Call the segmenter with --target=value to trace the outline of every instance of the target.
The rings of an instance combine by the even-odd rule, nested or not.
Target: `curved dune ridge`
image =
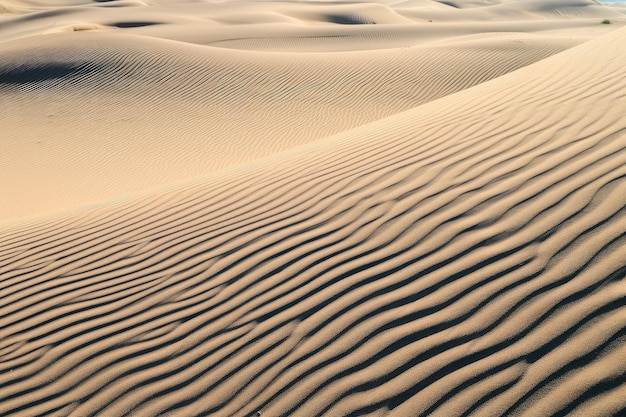
[[[224,41],[235,41],[229,44],[220,44],[228,47],[299,51],[367,49],[396,47],[398,42],[413,44],[429,39],[476,33],[500,31],[533,32],[557,32],[566,27],[562,35],[591,37],[586,31],[592,29],[591,22],[606,18],[623,18],[623,11],[616,7],[607,7],[593,0],[589,0],[459,1],[444,1],[426,0],[363,2],[339,1],[289,1],[275,2],[238,0],[225,2],[201,1],[186,2],[127,0],[96,1],[90,0],[32,1],[6,0],[0,4],[0,39],[9,40],[56,32],[79,31],[116,31],[206,45],[211,45]],[[237,45],[237,40],[255,41]],[[320,40],[312,45],[310,39]]]
[[[531,34],[511,33],[457,37],[441,44],[377,51],[319,54],[269,54],[226,50],[136,36],[105,33],[76,33],[39,36],[0,44],[0,120],[5,138],[0,144],[0,168],[13,174],[0,176],[0,189],[12,190],[11,197],[0,199],[0,220],[63,209],[192,178],[272,154],[371,122],[497,77],[574,46],[580,41]],[[25,179],[15,187],[15,176]]]
[[[623,254],[626,238],[626,51],[614,46],[626,44],[624,28],[498,78],[367,125],[212,175],[204,181],[95,210],[3,228],[0,234],[0,399],[0,415],[265,416],[617,416],[626,414],[626,259]]]

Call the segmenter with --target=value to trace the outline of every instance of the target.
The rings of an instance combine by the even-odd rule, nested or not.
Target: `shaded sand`
[[[226,167],[195,183],[74,214],[26,221],[0,229],[0,399],[0,415],[214,416],[617,416],[626,414],[626,256],[626,49],[626,29],[620,29],[476,86],[461,75],[462,90],[366,125],[280,152],[279,148],[295,144],[269,145],[275,153],[252,164]],[[291,136],[308,133],[296,126]]]
[[[137,192],[200,177],[366,124],[493,79],[621,27],[624,12],[592,2],[518,2],[459,8],[432,1],[380,4],[195,2],[189,3],[117,1],[100,2],[68,1],[57,3],[13,0],[5,4],[15,12],[0,14],[0,124],[0,221],[122,200]],[[616,19],[613,25],[601,25],[601,16]]]

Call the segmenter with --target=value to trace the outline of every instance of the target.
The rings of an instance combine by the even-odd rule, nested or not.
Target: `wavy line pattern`
[[[363,127],[274,156],[255,165],[230,169],[200,183],[77,215],[2,230],[0,237],[0,374],[0,415],[136,416],[174,415],[279,416],[623,415],[626,410],[626,285],[626,196],[626,54],[610,46],[626,42],[626,32],[621,30],[495,80]]]
[[[342,54],[272,54],[231,51],[109,33],[85,33],[81,34],[49,35],[35,42],[29,39],[2,44],[0,70],[0,120],[9,136],[0,144],[0,168],[23,171],[25,189],[0,211],[2,217],[28,214],[37,208],[47,211],[60,207],[45,206],[57,201],[71,206],[161,185],[165,175],[170,183],[204,175],[214,170],[243,163],[334,134],[405,110],[505,74],[573,46],[577,41],[550,40],[523,34],[503,34],[497,38],[467,40],[454,47],[450,45]],[[11,178],[0,176],[0,188],[11,189]],[[110,181],[111,171],[119,172],[120,181]],[[38,166],[38,178],[32,173],[31,166]],[[44,73],[49,79],[32,79]],[[122,179],[132,175],[132,184]],[[79,200],[63,201],[77,195]]]

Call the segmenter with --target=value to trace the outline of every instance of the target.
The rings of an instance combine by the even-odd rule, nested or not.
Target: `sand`
[[[11,0],[0,3],[0,415],[14,416],[571,416],[618,416],[626,414],[626,50],[626,8],[583,0],[522,1],[270,2]]]

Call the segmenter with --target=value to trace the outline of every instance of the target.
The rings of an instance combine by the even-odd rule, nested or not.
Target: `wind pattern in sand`
[[[2,380],[0,413],[4,415],[254,415],[418,415],[617,415],[626,408],[626,310],[625,306],[626,180],[626,55],[605,46],[626,41],[626,32],[622,31],[588,43],[488,83],[361,128],[281,154],[250,168],[234,169],[207,182],[112,207],[2,231]]]
[[[578,41],[517,34],[501,34],[491,37],[477,35],[457,38],[455,43],[412,48],[327,54],[265,54],[217,49],[128,35],[121,36],[104,33],[85,33],[74,43],[75,34],[53,34],[44,40],[27,38],[0,46],[0,91],[7,106],[0,106],[0,122],[6,126],[7,138],[0,145],[0,165],[26,172],[19,200],[0,206],[0,216],[37,214],[162,185],[164,176],[171,183],[207,175],[214,170],[245,163],[389,116],[497,77],[574,46]],[[12,176],[0,177],[0,187],[12,187]],[[32,176],[30,166],[37,166],[44,175]],[[110,181],[112,170],[121,179]]]

